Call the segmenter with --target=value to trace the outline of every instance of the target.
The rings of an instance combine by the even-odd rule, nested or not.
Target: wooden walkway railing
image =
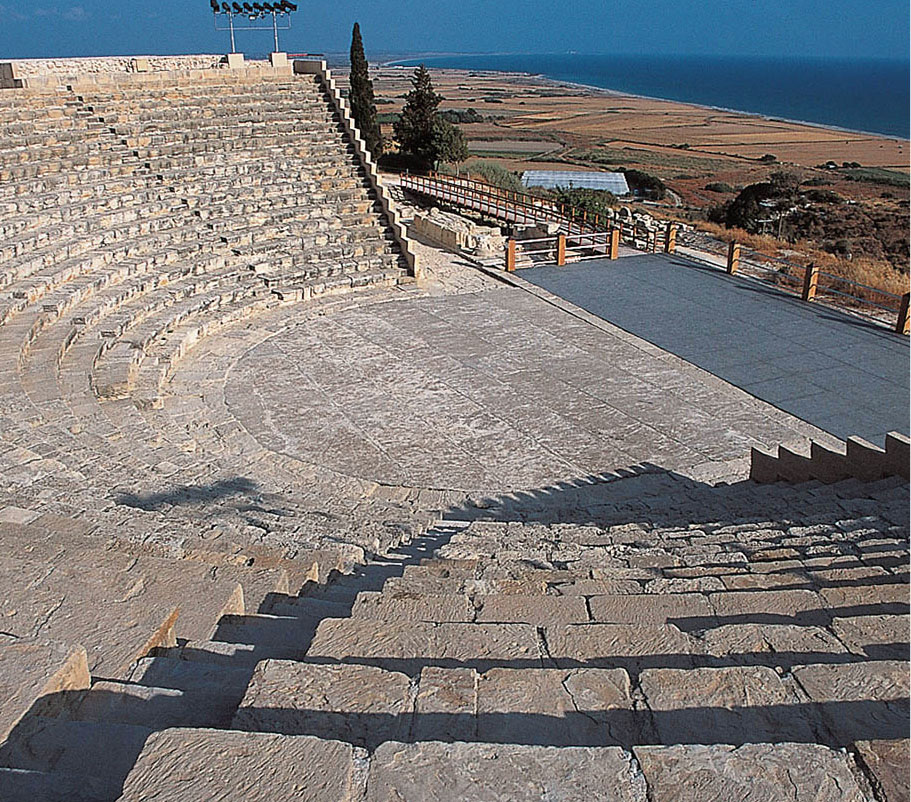
[[[605,215],[595,214],[530,194],[505,190],[475,180],[430,172],[427,176],[406,174],[401,177],[402,187],[417,195],[479,213],[504,222],[517,225],[555,223],[559,225],[559,234],[531,240],[508,240],[505,268],[509,271],[519,268],[600,258],[617,258],[620,243],[639,251],[675,253],[677,244],[677,224],[664,223],[656,229],[639,224],[622,224]],[[715,239],[705,248],[687,248],[687,255],[733,274],[748,266],[756,277],[808,302],[823,302],[881,324],[886,324],[899,334],[909,334],[909,292],[902,295],[888,292],[823,271],[812,265],[806,266],[778,257],[750,250],[735,241],[727,244]]]
[[[507,223],[517,225],[530,225],[554,222],[560,226],[560,232],[571,238],[584,238],[587,234],[603,238],[616,229],[623,244],[636,249],[649,252],[673,252],[676,227],[672,224],[663,225],[659,230],[651,229],[641,223],[619,223],[606,215],[591,213],[568,204],[559,203],[530,194],[501,189],[475,180],[431,172],[427,176],[407,174],[401,175],[401,184],[404,189],[418,195],[482,214]]]
[[[729,274],[735,274],[747,266],[753,271],[758,271],[762,280],[774,284],[780,289],[807,302],[825,302],[863,317],[882,323],[890,319],[894,321],[893,331],[900,334],[909,335],[909,301],[911,293],[900,295],[857,282],[820,269],[814,264],[803,265],[784,258],[745,248],[733,240],[728,246],[726,270]]]

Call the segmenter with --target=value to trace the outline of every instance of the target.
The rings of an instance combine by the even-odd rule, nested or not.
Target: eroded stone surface
[[[421,671],[416,700],[412,736],[415,741],[473,741],[477,738],[478,674],[472,669],[446,669],[430,666]]]
[[[872,777],[873,783],[884,802],[907,802],[911,796],[909,792],[911,753],[911,742],[907,739],[884,741],[861,741],[855,745],[859,759]]]
[[[482,675],[478,689],[478,736],[483,741],[564,746],[601,746],[635,743],[639,733],[630,692],[629,676],[622,670],[577,669],[568,671],[557,669],[494,669]]]
[[[0,637],[0,742],[6,737],[19,719],[33,708],[41,698],[40,711],[51,716],[59,712],[66,706],[66,697],[76,691],[88,688],[91,681],[84,647],[36,639],[16,639]]]
[[[628,754],[617,748],[592,749],[456,743],[452,744],[426,743],[410,745],[390,743],[384,745],[375,753],[368,782],[367,802],[418,802],[449,799],[465,802],[539,802],[552,799],[568,802],[646,802],[644,783],[631,769]]]
[[[793,671],[794,677],[816,706],[834,744],[846,747],[857,740],[891,740],[906,737],[909,717],[909,677],[907,664],[899,661],[864,662],[823,664],[797,667]]]
[[[781,802],[786,799],[795,802],[870,802],[856,783],[845,754],[812,744],[763,744],[739,746],[699,746],[637,747],[634,751],[647,781],[651,802],[730,802],[734,800],[748,800],[752,802]]]
[[[665,624],[668,619],[705,618],[713,618],[713,611],[703,595],[694,593],[675,594],[671,593],[628,596],[624,595],[594,596],[589,601],[594,621],[616,624]]]
[[[174,729],[156,733],[149,738],[133,769],[127,778],[121,799],[125,802],[195,802],[204,799],[220,802],[244,802],[261,798],[266,788],[269,798],[307,802],[354,802],[361,799],[353,763],[361,754],[349,745],[315,738],[210,730]]]
[[[476,597],[476,602],[482,605],[477,616],[477,621],[500,622],[517,622],[545,626],[559,624],[580,623],[590,621],[585,599],[580,596],[540,596],[530,597],[522,595],[507,594],[503,595]]]
[[[735,744],[784,741],[813,742],[815,737],[808,711],[802,707],[800,699],[793,688],[786,686],[774,670],[764,667],[732,667],[728,668],[705,668],[686,671],[671,669],[647,670],[640,675],[640,683],[653,717],[660,742],[666,744]]]
[[[242,730],[312,736],[361,745],[374,746],[380,742],[406,736],[411,724],[410,680],[406,675],[369,666],[349,665],[316,665],[270,660],[259,664],[235,716],[233,726]]]

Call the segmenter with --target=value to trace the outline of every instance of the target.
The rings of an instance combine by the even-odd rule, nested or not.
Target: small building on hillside
[[[567,189],[587,189],[608,191],[617,196],[625,196],[631,193],[624,173],[616,172],[570,171],[548,171],[533,170],[522,173],[522,184],[526,187],[540,187],[548,189],[562,188]]]

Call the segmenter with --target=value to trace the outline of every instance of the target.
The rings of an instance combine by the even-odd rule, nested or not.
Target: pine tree
[[[365,56],[359,24],[355,22],[353,30],[350,58],[350,92],[349,99],[352,115],[369,151],[377,158],[383,151],[383,142],[378,122],[373,84],[369,76],[369,66]]]
[[[436,161],[434,143],[434,123],[439,105],[442,99],[434,90],[429,72],[422,63],[416,70],[412,78],[412,89],[406,97],[406,102],[400,117],[393,127],[402,152],[412,156],[425,167],[432,167]]]

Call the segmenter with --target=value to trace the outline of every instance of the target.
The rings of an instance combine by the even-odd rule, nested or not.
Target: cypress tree
[[[416,69],[412,79],[412,89],[406,97],[406,102],[400,117],[394,126],[395,134],[403,153],[409,154],[424,166],[429,167],[436,161],[434,143],[434,123],[439,105],[443,98],[434,91],[429,71],[422,64]]]
[[[369,76],[369,66],[365,56],[359,25],[356,21],[354,25],[350,55],[350,92],[349,99],[352,115],[369,151],[377,158],[383,151],[383,142],[378,122],[373,84]]]

